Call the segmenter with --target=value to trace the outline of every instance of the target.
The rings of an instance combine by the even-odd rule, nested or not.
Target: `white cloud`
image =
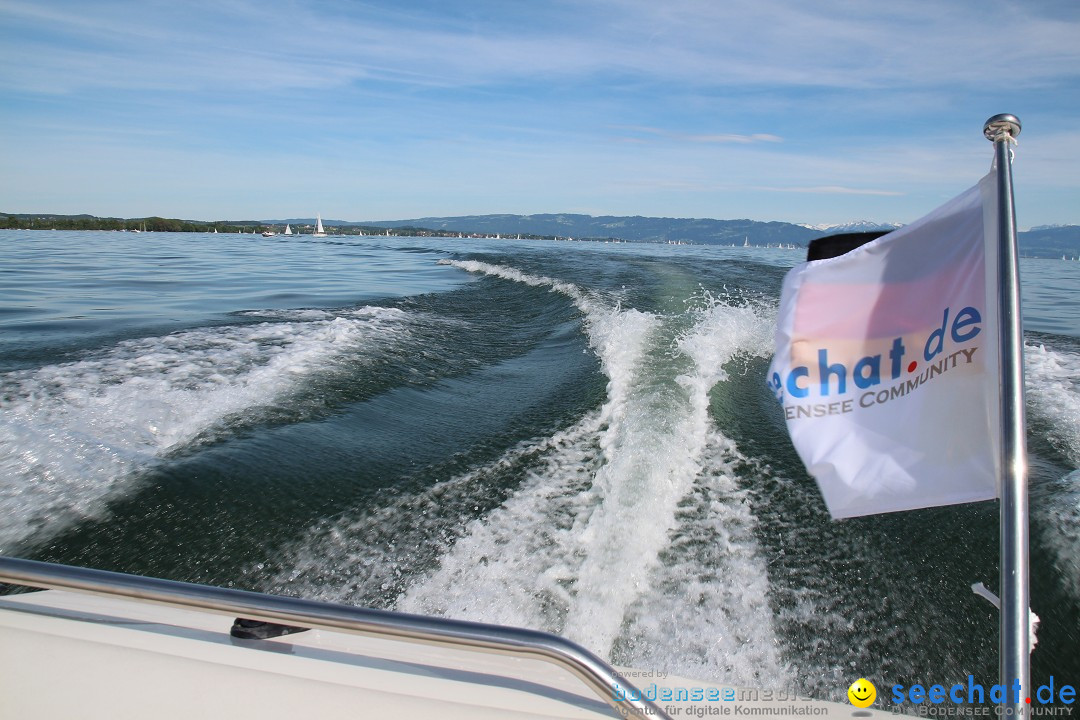
[[[461,87],[562,78],[584,80],[622,74],[657,82],[679,82],[693,87],[794,86],[860,89],[1009,81],[1029,83],[1076,77],[1080,69],[1080,21],[1074,18],[1047,19],[1026,5],[1007,2],[949,3],[914,0],[900,4],[838,0],[810,3],[787,0],[736,0],[720,3],[691,0],[610,0],[545,4],[545,24],[525,18],[515,24],[516,5],[485,4],[471,23],[409,9],[397,10],[350,3],[190,2],[181,4],[106,2],[41,5],[9,0],[1,12],[15,28],[45,28],[73,43],[28,58],[16,49],[31,43],[9,28],[9,54],[22,60],[3,74],[5,83],[70,89],[87,86],[242,87],[278,88],[339,87],[370,79],[407,85]]]

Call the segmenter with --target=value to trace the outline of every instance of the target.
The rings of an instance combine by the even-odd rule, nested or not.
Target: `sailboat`
[[[312,236],[319,237],[324,237],[327,235],[323,227],[321,220],[321,215],[317,213],[317,221],[315,230]]]
[[[292,235],[293,233],[289,224],[287,224],[285,229],[283,233],[285,235]]]

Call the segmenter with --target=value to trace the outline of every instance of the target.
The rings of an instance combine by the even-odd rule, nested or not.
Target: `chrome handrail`
[[[257,620],[506,655],[549,662],[572,672],[623,717],[671,720],[665,712],[619,675],[611,665],[581,646],[557,635],[521,628],[371,609],[135,575],[0,556],[0,582],[33,587],[68,590],[98,595],[115,596]],[[617,699],[615,687],[622,687],[622,699]]]

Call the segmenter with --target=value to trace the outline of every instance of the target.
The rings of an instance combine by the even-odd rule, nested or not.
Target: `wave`
[[[1073,468],[1080,467],[1080,354],[1047,347],[1043,344],[1028,344],[1025,349],[1026,395],[1033,422],[1037,422],[1051,444]],[[1074,470],[1064,477],[1033,489],[1032,501],[1033,527],[1052,556],[1061,583],[1074,601],[1080,602],[1080,470]]]
[[[1045,492],[1047,496],[1043,502],[1033,503],[1033,510],[1036,520],[1033,524],[1041,539],[1050,552],[1061,583],[1075,602],[1080,605],[1080,517],[1080,470],[1077,470],[1039,490]]]
[[[6,519],[0,530],[0,551],[8,552],[14,544],[56,533],[68,525],[103,513],[106,501],[127,487],[143,468],[188,445],[209,440],[232,425],[275,412],[301,417],[319,404],[306,408],[298,392],[309,379],[361,364],[382,346],[401,341],[408,333],[408,315],[393,308],[367,307],[314,319],[301,315],[290,321],[194,329],[163,336],[124,341],[92,358],[0,375],[0,512]]]
[[[768,602],[767,575],[754,538],[754,519],[733,470],[741,458],[733,442],[718,431],[710,417],[710,390],[728,377],[725,368],[739,354],[768,352],[773,320],[762,308],[707,299],[680,315],[664,316],[616,306],[569,283],[489,263],[448,261],[463,269],[557,291],[573,300],[583,313],[586,336],[608,379],[606,399],[599,408],[555,435],[519,444],[496,461],[414,494],[397,497],[380,508],[315,525],[272,583],[327,599],[372,599],[373,595],[401,610],[525,626],[560,633],[614,660],[747,684],[785,687],[788,671],[780,657]],[[501,484],[512,487],[504,501],[485,513],[471,500]],[[678,617],[678,630],[660,619]]]
[[[397,603],[400,609],[550,629],[618,661],[733,682],[784,686],[786,671],[778,655],[768,602],[767,577],[753,537],[754,520],[735,481],[733,467],[740,457],[732,442],[717,431],[709,416],[709,390],[727,377],[723,366],[739,353],[767,353],[773,321],[758,308],[710,302],[681,316],[666,317],[609,307],[574,287],[502,267],[473,263],[466,268],[564,292],[586,311],[586,331],[609,379],[607,398],[595,421],[579,424],[532,472],[528,482],[495,511],[475,520],[433,573],[413,584]],[[679,628],[657,620],[679,616]],[[708,564],[701,564],[700,552],[715,554]]]
[[[1046,430],[1050,441],[1068,460],[1075,467],[1080,467],[1080,354],[1052,349],[1043,344],[1037,345],[1027,344],[1025,348],[1025,388],[1029,404],[1037,419],[1045,420]]]

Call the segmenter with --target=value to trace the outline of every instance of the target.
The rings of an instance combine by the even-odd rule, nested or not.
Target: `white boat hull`
[[[295,720],[299,718],[530,718],[613,718],[613,710],[567,670],[544,662],[325,630],[310,630],[270,640],[238,640],[229,636],[232,618],[209,612],[188,610],[120,598],[52,590],[0,597],[0,690],[4,717],[119,719],[220,717]],[[850,717],[853,707],[806,700],[825,710],[819,716]],[[655,682],[673,687],[719,687],[671,676]]]

